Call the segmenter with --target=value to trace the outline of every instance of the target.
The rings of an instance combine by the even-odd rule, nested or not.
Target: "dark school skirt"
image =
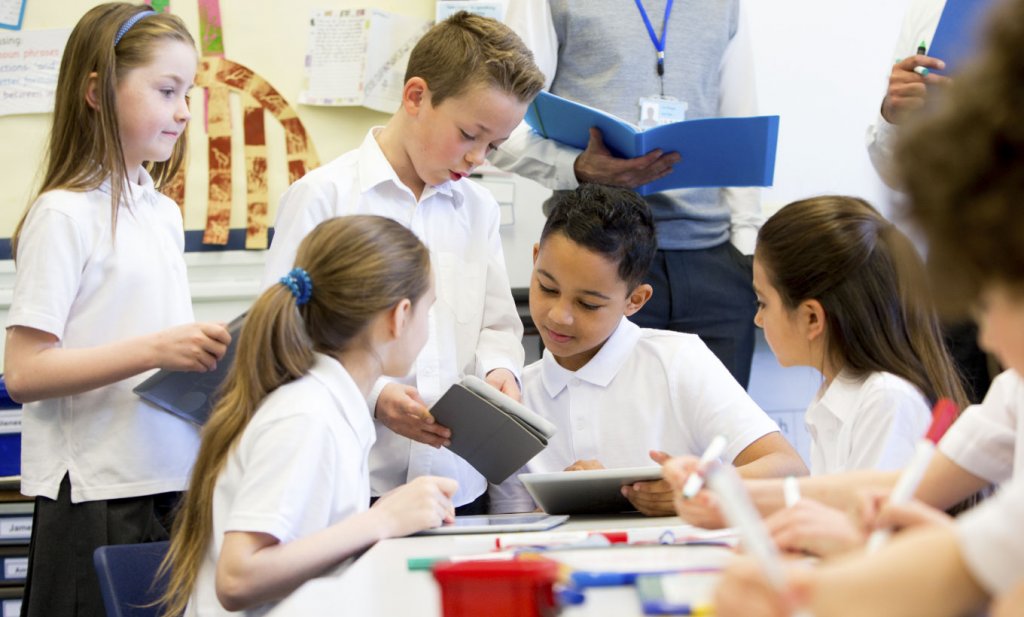
[[[105,617],[106,613],[100,592],[98,578],[93,565],[93,552],[101,545],[140,543],[167,540],[174,508],[181,494],[177,492],[112,500],[71,503],[69,475],[64,475],[56,501],[43,497],[36,497],[29,553],[28,571],[21,612],[22,617]]]

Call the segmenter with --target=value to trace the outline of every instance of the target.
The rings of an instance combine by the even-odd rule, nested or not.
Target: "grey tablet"
[[[634,507],[621,494],[621,487],[639,481],[659,480],[663,475],[659,466],[625,468],[520,474],[518,477],[539,507],[548,514],[599,514],[635,511]]]
[[[562,524],[567,521],[569,517],[565,515],[555,516],[544,513],[526,513],[524,514],[506,514],[457,516],[453,524],[446,524],[439,527],[425,530],[413,535],[433,535],[518,532],[547,530]]]
[[[216,400],[220,386],[224,380],[232,363],[245,314],[244,313],[228,323],[228,330],[232,339],[223,357],[219,360],[215,369],[206,373],[173,371],[161,369],[134,388],[133,392],[148,402],[164,410],[185,420],[201,426],[207,420]]]

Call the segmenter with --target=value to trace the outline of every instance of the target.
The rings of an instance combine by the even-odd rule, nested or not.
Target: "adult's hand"
[[[915,55],[904,59],[893,66],[889,79],[887,91],[881,107],[881,114],[886,121],[892,124],[898,124],[905,120],[908,114],[924,106],[927,96],[927,86],[949,83],[949,77],[930,72],[925,77],[915,72],[915,68],[923,67],[931,71],[945,69],[945,63],[940,59],[922,55]]]
[[[591,127],[588,147],[575,159],[574,168],[577,179],[581,182],[591,182],[634,189],[642,185],[665,176],[671,172],[673,165],[680,161],[680,155],[674,152],[664,153],[658,148],[642,156],[630,159],[621,159],[612,155],[603,142],[602,134],[599,129]]]

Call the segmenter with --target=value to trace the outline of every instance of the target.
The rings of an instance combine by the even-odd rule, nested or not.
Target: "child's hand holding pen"
[[[934,72],[944,70],[946,64],[940,59],[927,56],[923,42],[918,48],[917,53],[895,63],[890,74],[887,91],[881,107],[881,114],[886,121],[892,124],[900,124],[908,114],[924,106],[928,93],[928,86],[948,83],[949,78]]]
[[[707,463],[705,455],[699,459],[693,456],[680,456],[671,458],[663,463],[663,476],[672,489],[676,512],[682,519],[691,524],[710,529],[716,529],[724,526],[724,520],[719,509],[716,496],[711,492],[702,488],[704,468]],[[712,458],[717,459],[718,455],[709,445],[708,450],[712,450]],[[685,488],[688,483],[690,487],[689,491]],[[715,450],[720,448],[716,445]]]

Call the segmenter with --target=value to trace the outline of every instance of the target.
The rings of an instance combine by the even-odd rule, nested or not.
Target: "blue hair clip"
[[[118,30],[114,40],[113,46],[116,47],[125,34],[137,23],[142,19],[148,16],[157,14],[156,11],[151,10],[147,10],[135,14],[126,20],[122,26]]]
[[[299,267],[295,267],[286,275],[280,279],[280,283],[288,287],[295,299],[297,306],[302,306],[308,303],[312,295],[313,287],[311,279],[308,273],[303,269]]]

